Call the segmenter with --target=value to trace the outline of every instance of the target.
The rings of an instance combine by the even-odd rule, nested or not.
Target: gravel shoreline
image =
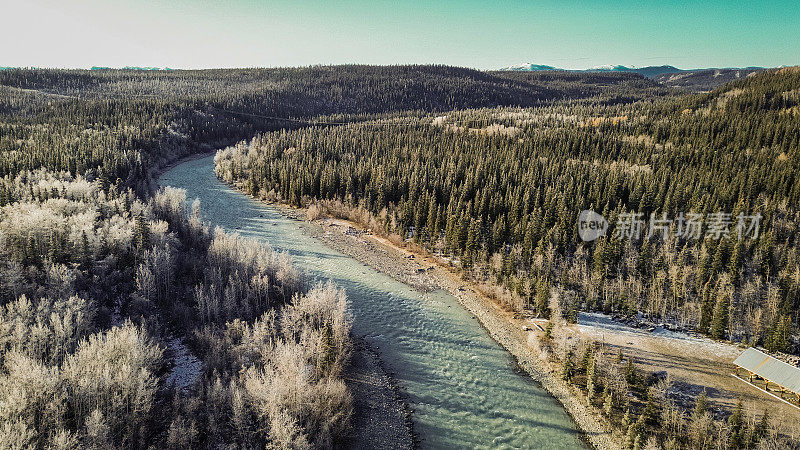
[[[423,292],[441,289],[449,292],[469,311],[476,317],[492,338],[512,354],[521,368],[562,404],[584,436],[584,440],[596,449],[621,449],[621,437],[613,433],[580,396],[576,395],[572,387],[561,380],[555,367],[544,360],[527,344],[529,332],[523,330],[521,321],[493,301],[478,292],[458,275],[428,256],[416,254],[396,246],[386,240],[358,229],[357,225],[338,219],[320,219],[313,221],[307,221],[305,210],[293,208],[284,205],[272,204],[285,215],[301,221],[305,230],[331,247]]]
[[[355,450],[378,449],[412,449],[417,447],[413,432],[410,407],[401,397],[400,391],[395,380],[383,367],[378,353],[361,337],[353,336],[353,352],[349,363],[344,372],[344,380],[352,393],[354,410],[351,431],[346,442],[347,447]]]

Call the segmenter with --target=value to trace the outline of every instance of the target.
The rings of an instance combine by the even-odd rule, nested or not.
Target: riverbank
[[[411,419],[411,411],[407,403],[402,398],[395,380],[383,367],[379,355],[363,338],[353,336],[353,351],[350,361],[344,372],[344,380],[353,395],[353,414],[351,431],[347,441],[347,447],[356,450],[376,449],[401,450],[416,448]]]
[[[424,292],[440,289],[451,293],[465,309],[472,313],[493,339],[508,351],[516,359],[517,363],[530,377],[538,382],[562,404],[590,445],[598,449],[612,449],[621,448],[621,437],[614,434],[604,421],[596,415],[583,398],[560,378],[558,368],[549,363],[541,354],[527,343],[533,331],[527,329],[526,322],[483,294],[469,282],[463,280],[459,274],[431,256],[411,251],[394,244],[388,240],[370,233],[357,224],[339,219],[324,218],[308,221],[306,210],[285,205],[273,204],[284,215],[300,221],[306,232],[333,248],[397,280]]]

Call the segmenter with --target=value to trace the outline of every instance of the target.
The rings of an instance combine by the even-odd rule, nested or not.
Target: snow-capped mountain
[[[528,63],[498,69],[508,71],[562,71],[585,72],[630,72],[639,73],[649,78],[668,73],[676,73],[684,71],[670,65],[638,67],[619,65],[604,65],[583,69],[565,69],[547,65]]]

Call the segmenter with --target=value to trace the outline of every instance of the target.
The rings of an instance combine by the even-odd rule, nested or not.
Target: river
[[[160,185],[186,189],[188,199],[200,198],[202,220],[248,237],[257,238],[279,251],[289,253],[297,266],[306,271],[313,280],[331,280],[346,290],[353,319],[353,331],[379,350],[384,365],[397,379],[413,410],[414,431],[419,435],[422,448],[585,448],[574,423],[559,403],[534,381],[518,372],[511,357],[450,294],[442,291],[421,293],[402,283],[328,247],[304,231],[303,223],[286,217],[274,208],[239,193],[219,181],[213,174],[213,157],[205,157],[179,163],[160,177]]]

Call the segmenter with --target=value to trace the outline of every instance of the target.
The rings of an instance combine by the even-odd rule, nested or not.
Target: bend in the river
[[[185,189],[189,199],[200,198],[203,220],[267,243],[277,250],[290,253],[293,261],[315,280],[331,280],[346,290],[354,320],[353,331],[379,349],[384,364],[395,376],[407,395],[413,410],[414,426],[424,448],[585,448],[574,423],[557,401],[528,377],[518,373],[508,352],[491,339],[475,318],[463,308],[451,294],[441,291],[424,294],[324,245],[304,232],[298,221],[286,217],[270,206],[256,201],[229,188],[214,176],[212,156],[180,163],[162,175],[159,183]]]

